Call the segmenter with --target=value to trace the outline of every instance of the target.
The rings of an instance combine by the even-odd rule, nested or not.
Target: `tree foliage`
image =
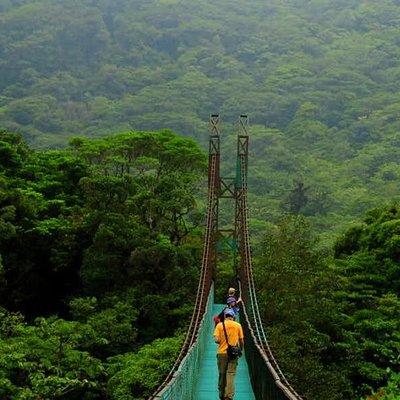
[[[313,399],[353,399],[368,395],[375,399],[394,396],[393,385],[399,365],[400,302],[398,297],[399,289],[399,264],[396,241],[398,236],[399,206],[394,206],[372,210],[367,214],[364,223],[351,228],[336,242],[334,259],[320,251],[304,217],[300,216],[287,217],[267,235],[262,253],[257,260],[257,279],[267,332],[281,367],[286,373],[300,392]],[[378,391],[379,387],[384,386],[389,381],[387,388]]]
[[[0,315],[0,397],[5,400],[50,398],[88,400],[109,398],[114,391],[141,398],[154,389],[170,367],[181,342],[180,336],[160,340],[149,347],[141,347],[157,338],[172,336],[186,326],[199,271],[201,242],[198,230],[199,213],[195,197],[199,182],[205,171],[205,156],[192,140],[181,138],[170,131],[155,132],[128,132],[95,140],[75,138],[66,150],[32,151],[19,135],[0,133],[0,282]],[[139,376],[131,375],[127,383],[123,378],[132,368],[144,374],[143,365],[150,360],[163,366],[153,373],[146,384],[138,382]]]

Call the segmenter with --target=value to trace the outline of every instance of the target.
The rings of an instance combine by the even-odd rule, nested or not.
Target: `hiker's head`
[[[225,316],[225,318],[229,318],[234,319],[235,315],[234,311],[230,309],[227,309],[224,314]]]
[[[231,296],[229,297],[228,297],[227,301],[227,305],[231,307],[235,306],[236,304],[236,298],[232,296]]]
[[[236,289],[234,288],[229,288],[228,293],[229,296],[234,296],[236,291]]]

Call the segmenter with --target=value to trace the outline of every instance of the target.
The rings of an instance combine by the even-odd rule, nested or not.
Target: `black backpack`
[[[219,321],[222,322],[225,320],[225,310],[229,307],[224,307],[224,308],[218,315]]]

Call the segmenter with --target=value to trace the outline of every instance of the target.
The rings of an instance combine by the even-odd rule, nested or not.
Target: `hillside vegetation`
[[[260,220],[277,220],[290,197],[290,191],[300,180],[307,191],[305,198],[293,207],[315,220],[314,227],[321,232],[339,231],[350,221],[386,198],[399,198],[399,148],[400,82],[400,4],[395,0],[385,0],[377,2],[354,0],[268,0],[234,1],[220,0],[112,0],[90,1],[22,0],[16,1],[0,0],[0,125],[10,131],[21,132],[28,141],[36,146],[49,147],[63,145],[71,134],[94,136],[133,128],[151,130],[167,127],[204,142],[206,138],[206,123],[209,113],[218,111],[229,125],[242,112],[248,113],[254,126],[251,159],[251,187],[255,197],[252,204],[253,216]]]

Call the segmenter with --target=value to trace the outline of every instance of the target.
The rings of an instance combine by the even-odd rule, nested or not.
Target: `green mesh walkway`
[[[208,327],[207,338],[204,350],[204,355],[201,360],[200,363],[198,382],[195,389],[193,400],[219,400],[217,383],[218,379],[218,373],[216,359],[216,352],[217,346],[213,340],[213,334],[214,324],[212,324]],[[235,381],[235,395],[234,400],[255,400],[254,394],[251,386],[248,368],[245,357],[244,356],[240,358]],[[212,308],[212,316],[217,314],[225,307],[221,304],[214,304]]]

